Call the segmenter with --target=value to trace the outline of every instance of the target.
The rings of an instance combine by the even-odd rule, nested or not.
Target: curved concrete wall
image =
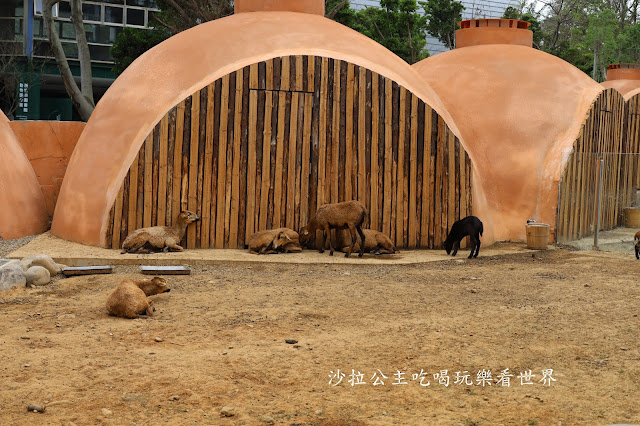
[[[85,127],[85,123],[81,122],[49,121],[13,121],[9,125],[19,141],[37,176],[47,207],[47,214],[52,217],[57,199],[69,160],[80,136]]]
[[[568,155],[592,104],[602,90],[601,86],[579,70],[561,59],[531,48],[509,45],[484,45],[453,50],[424,60],[414,66],[442,99],[461,132],[461,139],[475,166],[474,190],[483,192],[487,198],[474,200],[474,211],[485,223],[485,230],[497,240],[523,240],[525,236],[525,223],[530,217],[555,227],[559,180]]]
[[[640,89],[640,80],[615,79],[617,80],[609,80],[600,84],[606,88],[611,88],[617,90],[625,99],[627,101],[636,94]]]
[[[0,110],[0,207],[0,235],[5,239],[12,239],[44,232],[48,228],[49,220],[43,195],[35,173],[31,165],[9,125],[9,121]]]
[[[245,66],[275,57],[293,55],[315,55],[343,60],[369,69],[391,79],[415,94],[442,116],[454,133],[460,135],[454,123],[439,97],[410,66],[382,46],[356,32],[318,15],[287,12],[255,12],[236,15],[203,24],[175,36],[152,49],[139,58],[118,78],[98,104],[79,141],[70,161],[57,203],[52,228],[53,234],[66,239],[93,245],[105,245],[104,237],[110,209],[127,172],[147,135],[166,112],[180,101],[219,78]]]

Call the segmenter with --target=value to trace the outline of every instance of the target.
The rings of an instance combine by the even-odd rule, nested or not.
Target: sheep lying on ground
[[[108,298],[106,302],[106,308],[109,314],[115,316],[133,319],[144,314],[151,317],[154,310],[151,305],[153,300],[146,298],[149,296],[169,292],[170,288],[166,284],[165,278],[155,277],[150,280],[135,281],[126,279],[121,282]]]
[[[250,253],[255,254],[273,254],[281,252],[301,252],[302,250],[299,244],[299,234],[292,230],[287,228],[276,228],[278,229],[267,230],[256,232],[249,239],[248,244]]]
[[[327,235],[329,238],[330,255],[333,255],[334,247],[331,236],[331,229],[342,230],[349,230],[351,237],[351,243],[348,251],[346,252],[345,257],[349,257],[352,252],[357,241],[356,231],[364,244],[361,245],[360,250],[359,257],[363,256],[366,239],[361,227],[368,213],[363,204],[358,201],[349,201],[333,204],[327,204],[318,208],[316,214],[300,232],[300,238],[303,243],[310,238],[315,236],[317,230],[323,230],[321,244],[318,245],[318,252],[323,253]]]
[[[447,254],[456,255],[460,245],[460,241],[466,236],[469,235],[471,240],[471,250],[468,258],[477,257],[480,249],[480,237],[483,233],[483,224],[476,216],[467,216],[453,224],[447,238],[443,244],[443,248],[446,250]]]
[[[183,251],[183,248],[179,244],[184,237],[187,227],[190,223],[197,222],[201,218],[196,214],[189,211],[183,211],[178,216],[175,225],[171,227],[165,226],[158,226],[138,229],[129,234],[124,241],[122,245],[123,253],[150,253],[156,251]]]
[[[635,254],[637,259],[640,259],[640,231],[639,231],[635,234],[634,238],[635,246]]]
[[[393,254],[398,252],[390,238],[378,231],[369,229],[362,229],[365,236],[365,246],[364,250],[366,253],[385,254]],[[336,246],[338,250],[346,253],[349,249],[351,242],[350,233],[346,230],[336,231]],[[312,249],[317,249],[316,238],[312,237],[305,241],[305,247]],[[360,241],[359,239],[353,249],[357,251],[360,249]],[[327,248],[325,243],[325,249]]]

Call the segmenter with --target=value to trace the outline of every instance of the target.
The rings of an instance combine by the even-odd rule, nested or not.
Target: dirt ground
[[[191,276],[168,277],[172,292],[153,297],[157,311],[150,319],[129,320],[107,316],[104,306],[107,295],[124,278],[140,278],[132,266],[118,266],[114,275],[68,278],[38,289],[15,289],[0,295],[0,425],[176,424],[181,425],[212,424],[358,425],[414,424],[471,425],[498,424],[589,424],[640,423],[640,284],[636,276],[640,263],[633,255],[561,250],[480,257],[414,265],[315,265],[244,263],[195,267]],[[497,383],[497,378],[507,367],[512,375],[509,387]],[[477,374],[490,369],[493,381],[483,387]],[[26,412],[27,404],[47,405],[44,413]],[[446,369],[450,385],[441,384],[433,375]],[[364,384],[351,385],[352,371],[363,373]],[[531,370],[532,385],[522,385],[519,374]],[[544,385],[542,370],[553,369],[551,386]],[[469,375],[470,385],[455,383],[456,373]],[[385,383],[374,387],[374,374]],[[336,387],[338,372],[346,375]]]

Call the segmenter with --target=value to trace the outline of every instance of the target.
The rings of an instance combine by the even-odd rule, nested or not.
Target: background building
[[[478,18],[498,18],[502,17],[506,8],[510,6],[518,8],[521,3],[515,0],[460,0],[465,8],[461,15],[463,20]],[[448,50],[439,40],[427,34],[427,43],[426,47],[432,56]],[[366,7],[379,7],[381,1],[377,0],[351,0],[351,6],[356,9],[360,9]]]
[[[0,93],[6,105],[2,108],[17,120],[35,119],[50,120],[68,120],[79,119],[66,92],[46,35],[42,14],[42,0],[1,0],[0,5],[0,74],[5,77],[0,82],[6,93]],[[111,71],[113,64],[110,49],[120,32],[126,27],[147,28],[154,12],[158,10],[155,0],[107,0],[103,1],[83,1],[82,5],[85,31],[91,53],[94,93],[96,103],[116,77]],[[69,1],[62,1],[52,9],[57,29],[74,75],[79,76],[78,52],[74,29],[70,19],[71,9]]]

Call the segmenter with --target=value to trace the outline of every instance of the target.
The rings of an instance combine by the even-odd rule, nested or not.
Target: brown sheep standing
[[[349,257],[357,241],[356,230],[364,244],[366,239],[361,228],[364,221],[368,213],[363,204],[358,201],[348,201],[334,204],[326,204],[318,208],[315,216],[311,219],[307,225],[300,230],[300,238],[303,243],[311,237],[316,235],[316,230],[322,230],[322,242],[317,246],[320,253],[324,253],[324,247],[327,236],[329,237],[330,256],[334,251],[331,235],[331,229],[342,230],[348,229],[351,235],[351,244],[348,251],[346,252],[345,257]],[[359,257],[363,257],[365,244],[361,245],[360,250]]]
[[[178,216],[175,225],[171,227],[165,226],[158,226],[138,229],[129,234],[124,241],[122,245],[122,254],[127,253],[150,253],[154,251],[183,251],[183,247],[178,245],[185,235],[187,226],[191,223],[196,222],[201,218],[196,214],[189,211],[183,211]]]
[[[109,314],[115,316],[133,319],[144,314],[148,316],[152,316],[153,309],[151,305],[153,301],[146,297],[162,293],[169,292],[170,288],[166,284],[165,278],[155,277],[150,280],[135,281],[126,279],[121,282],[108,298],[106,302],[106,308]]]
[[[287,228],[278,228],[276,229],[259,231],[251,235],[248,242],[249,252],[253,254],[274,254],[280,252],[301,252],[302,250],[299,244],[299,237],[297,232]]]

